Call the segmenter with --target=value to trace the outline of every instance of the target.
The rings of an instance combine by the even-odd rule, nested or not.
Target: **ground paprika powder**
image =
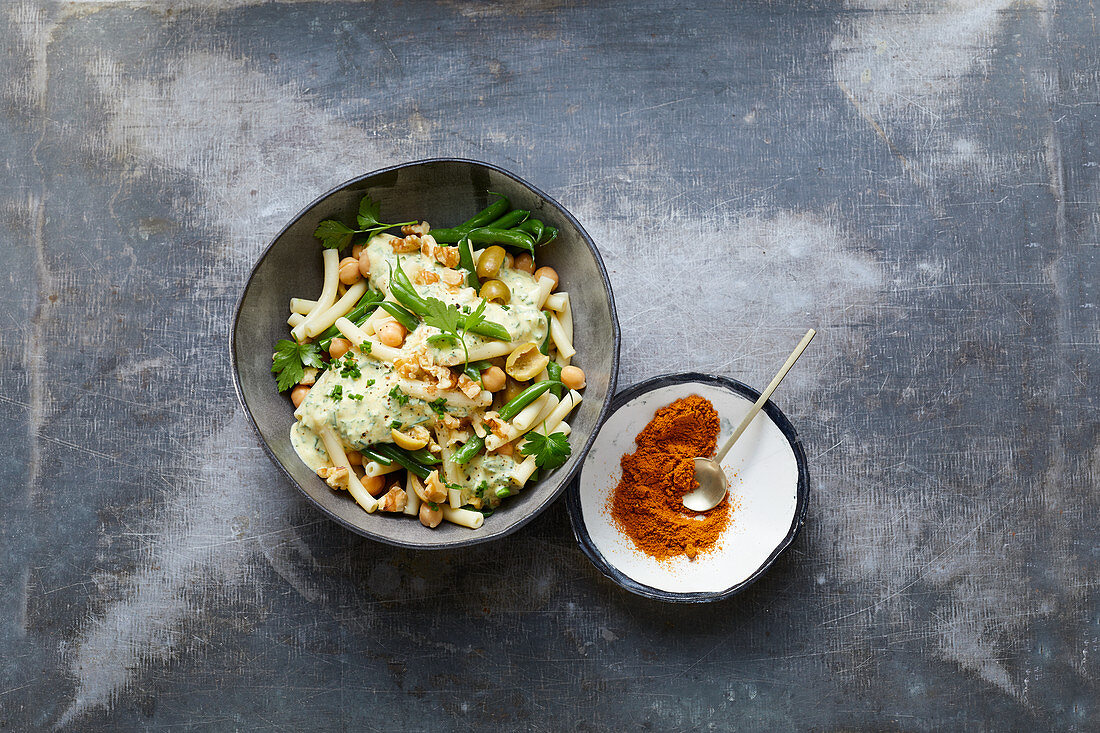
[[[622,478],[609,499],[608,509],[613,520],[640,550],[660,560],[686,554],[691,560],[699,553],[713,548],[730,521],[731,509],[728,496],[716,507],[703,514],[696,513],[683,506],[682,497],[699,486],[694,478],[694,458],[714,456],[720,425],[719,417],[710,401],[698,395],[689,395],[657,410],[653,418],[636,438],[637,451],[621,457]]]

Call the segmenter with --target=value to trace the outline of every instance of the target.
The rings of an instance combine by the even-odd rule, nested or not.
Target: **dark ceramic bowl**
[[[613,398],[611,410],[566,497],[572,526],[583,551],[605,576],[633,593],[661,601],[699,603],[720,600],[740,592],[761,577],[796,537],[806,518],[810,480],[804,450],[791,422],[770,400],[721,463],[731,481],[732,521],[715,550],[688,561],[685,557],[660,562],[639,551],[609,516],[606,502],[621,476],[619,458],[636,450],[634,439],[659,409],[680,398],[696,393],[712,401],[722,420],[718,442],[720,446],[759,397],[759,392],[736,380],[695,373],[659,376],[624,390]]]
[[[314,504],[345,527],[372,539],[411,548],[439,548],[471,545],[505,536],[525,525],[557,498],[579,468],[614,395],[618,369],[620,333],[608,276],[595,244],[576,219],[550,197],[513,174],[488,164],[459,159],[433,159],[394,166],[354,179],[325,194],[304,209],[275,238],[254,267],[238,303],[229,345],[237,393],[269,456]],[[435,227],[454,226],[488,205],[493,191],[507,195],[515,208],[530,210],[533,216],[559,229],[557,240],[539,249],[537,262],[557,269],[563,288],[570,292],[575,328],[576,362],[588,376],[583,402],[570,417],[572,455],[566,464],[503,504],[477,531],[445,523],[430,531],[413,518],[366,514],[345,492],[334,492],[299,460],[289,441],[294,411],[287,395],[277,393],[270,369],[273,343],[288,336],[288,304],[291,297],[314,297],[322,283],[321,249],[312,232],[320,221],[332,218],[353,222],[360,199],[367,192],[380,203],[386,220],[395,221],[426,219]]]

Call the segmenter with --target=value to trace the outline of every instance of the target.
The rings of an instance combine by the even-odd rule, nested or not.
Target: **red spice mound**
[[[622,478],[609,499],[610,516],[640,550],[660,560],[684,554],[693,559],[697,554],[712,549],[730,521],[730,507],[728,498],[701,516],[683,506],[682,497],[699,486],[694,478],[694,457],[711,457],[715,453],[720,424],[718,415],[710,401],[698,395],[690,395],[656,411],[655,416],[636,438],[637,450],[621,457]]]

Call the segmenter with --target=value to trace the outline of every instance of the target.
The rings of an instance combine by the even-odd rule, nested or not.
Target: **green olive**
[[[485,249],[481,254],[477,262],[476,269],[477,275],[481,278],[494,278],[498,275],[505,258],[506,252],[501,246],[494,245]]]
[[[540,353],[537,346],[533,343],[526,343],[515,348],[507,358],[505,372],[517,382],[525,382],[533,379],[549,364],[549,357]]]
[[[510,291],[508,287],[504,282],[495,279],[486,281],[482,286],[480,292],[480,297],[487,301],[496,301],[503,305],[509,303],[510,299]]]

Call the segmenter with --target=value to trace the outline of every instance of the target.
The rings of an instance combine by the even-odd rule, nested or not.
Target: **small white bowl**
[[[638,595],[665,601],[697,603],[718,600],[736,594],[758,579],[795,538],[804,522],[808,503],[808,468],[803,448],[788,418],[770,401],[721,463],[730,479],[730,498],[734,505],[730,525],[722,535],[717,548],[689,560],[685,556],[659,561],[639,550],[611,519],[607,501],[621,478],[620,458],[636,449],[634,439],[659,409],[682,397],[697,394],[711,401],[721,418],[720,446],[759,396],[759,392],[736,380],[695,373],[659,376],[629,388],[614,397],[609,415],[602,425],[576,479],[568,492],[568,508],[574,532],[584,552],[604,575]]]

